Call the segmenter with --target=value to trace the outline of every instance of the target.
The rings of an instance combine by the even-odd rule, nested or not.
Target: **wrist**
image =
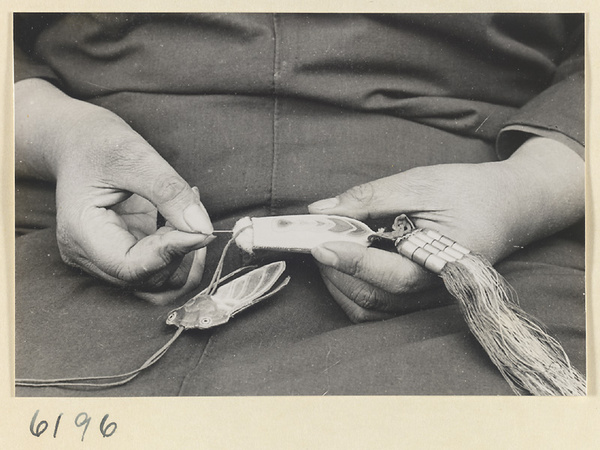
[[[68,123],[68,112],[76,100],[70,98],[45,80],[37,79],[26,79],[15,84],[15,146],[17,165],[17,175],[33,177],[56,181],[61,151],[65,150],[65,146],[60,144],[65,135],[65,129]]]
[[[575,223],[584,217],[585,209],[585,184],[584,161],[572,150],[559,142],[539,137],[528,139],[509,159],[498,163],[505,177],[504,185],[507,190],[507,199],[517,212],[516,217],[507,218],[511,223],[512,233],[519,241],[515,245],[524,245],[555,233]]]
[[[77,128],[85,127],[86,118],[94,115],[99,108],[94,105],[70,97],[43,79],[27,79],[15,83],[15,135],[16,171],[18,176],[31,177],[54,181],[58,178],[61,167],[67,164],[77,164],[76,157],[84,152],[81,143],[73,139]]]

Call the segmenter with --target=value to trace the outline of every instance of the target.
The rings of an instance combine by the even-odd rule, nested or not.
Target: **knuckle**
[[[183,287],[189,280],[193,282],[193,277],[191,271],[193,262],[195,258],[195,253],[189,253],[183,257],[183,258],[176,269],[174,270],[169,279],[168,282],[170,286],[177,288]]]
[[[187,274],[179,272],[175,272],[168,280],[168,283],[170,287],[175,288],[179,288],[184,286],[186,281],[187,281]]]
[[[147,279],[142,283],[145,288],[151,290],[156,290],[161,288],[165,284],[168,279],[170,275],[167,271],[160,271],[155,273]]]
[[[132,287],[137,287],[151,290],[160,288],[166,281],[170,275],[166,270],[153,271],[142,265],[138,267],[133,268],[127,265],[115,267],[115,278]]]
[[[375,193],[374,185],[370,182],[364,184],[356,186],[346,191],[345,195],[358,202],[364,204],[368,204],[373,200]]]
[[[415,263],[409,261],[405,261],[405,257],[396,254],[382,262],[378,269],[371,271],[373,283],[382,290],[392,295],[401,295],[412,292],[425,283],[431,282],[430,277],[424,278],[428,275],[427,271],[419,266]]]
[[[368,309],[376,309],[380,307],[380,302],[376,290],[369,286],[361,284],[356,287],[353,293],[352,297],[354,300],[354,302],[363,308]]]
[[[364,257],[362,253],[358,254],[355,254],[350,258],[344,261],[342,267],[340,267],[344,273],[353,277],[360,278],[363,271],[362,265]]]
[[[151,192],[152,193],[152,197],[157,204],[164,204],[172,202],[188,189],[188,185],[183,179],[176,175],[173,174],[158,178],[153,184]]]
[[[184,286],[187,281],[189,273],[184,270],[177,270],[169,277],[168,282],[169,286],[175,288],[179,288]]]
[[[59,247],[59,254],[63,263],[72,268],[82,270],[88,272],[86,265],[78,258],[67,250],[60,246]]]
[[[349,316],[350,320],[354,323],[362,323],[370,321],[370,315],[365,311],[358,308],[356,308]]]
[[[143,285],[147,284],[151,281],[151,276],[144,272],[140,272],[134,271],[127,269],[123,270],[119,270],[117,273],[117,278],[132,286]]]
[[[114,276],[132,286],[141,287],[146,287],[154,289],[161,287],[166,283],[173,284],[184,284],[187,278],[187,271],[175,268],[179,258],[184,256],[184,252],[166,239],[165,235],[154,236],[153,255],[147,259],[139,257],[124,260],[117,266],[112,268],[111,272],[115,274]]]
[[[148,152],[148,146],[142,138],[131,130],[131,132],[119,133],[115,136],[110,137],[108,142],[104,142],[100,148],[103,150],[98,152],[103,160],[103,166],[111,169],[103,174],[110,179],[116,176],[120,176],[124,174],[130,174],[134,171],[138,171],[143,165],[144,159]]]
[[[56,235],[57,243],[60,255],[63,261],[67,263],[67,260],[71,258],[70,253],[71,243],[68,232],[66,231],[65,226],[57,225]]]
[[[438,276],[415,264],[412,264],[405,269],[403,277],[392,278],[389,280],[390,292],[397,294],[409,294],[435,285],[442,281]]]
[[[386,287],[386,291],[392,294],[401,294],[406,292],[407,288],[406,283],[393,273],[391,272],[382,274],[381,284]]]
[[[82,266],[79,262],[81,257],[82,251],[76,243],[68,227],[63,224],[57,224],[56,237],[59,254],[64,263],[70,266],[82,268]]]
[[[157,252],[158,256],[164,265],[166,266],[172,263],[174,259],[183,256],[184,252],[183,250],[167,240],[166,235],[160,235],[159,240],[164,242],[160,242],[157,248]]]
[[[78,265],[76,260],[67,248],[59,244],[58,246],[59,254],[63,262],[68,265],[72,267],[77,267]]]

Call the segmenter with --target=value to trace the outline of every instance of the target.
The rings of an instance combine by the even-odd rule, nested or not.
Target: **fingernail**
[[[209,218],[207,214],[200,205],[196,204],[192,204],[185,209],[183,213],[183,217],[186,223],[191,229],[193,231],[198,232],[209,235],[213,233],[213,228]]]
[[[217,236],[212,234],[208,236],[207,236],[203,243],[205,246],[209,244],[214,241],[217,237]]]
[[[216,239],[216,235],[209,235],[207,236],[203,234],[197,233],[187,233],[190,235],[195,237],[196,239],[193,244],[191,244],[193,249],[195,250],[206,247],[207,246]]]
[[[313,203],[309,205],[309,209],[310,208],[314,210],[326,210],[331,209],[335,207],[339,204],[339,199],[336,197],[332,198],[330,198],[318,201]]]
[[[318,246],[311,251],[316,260],[322,264],[334,267],[338,264],[339,259],[337,254],[330,250],[322,246]]]

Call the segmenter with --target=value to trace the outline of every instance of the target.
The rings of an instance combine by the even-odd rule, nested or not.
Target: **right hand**
[[[151,146],[124,121],[108,110],[67,96],[45,81],[33,79],[15,84],[17,160],[39,176],[56,180],[57,240],[63,261],[117,285],[133,288],[138,296],[154,303],[164,304],[196,288],[200,283],[204,266],[205,247],[212,239],[212,225],[198,194]],[[166,218],[167,226],[156,229],[157,210]]]
[[[360,185],[332,198],[308,205],[311,213],[347,216],[363,221],[369,218],[388,218],[390,225],[393,217],[403,213],[409,214],[417,228],[429,228],[449,237],[494,263],[534,241],[547,237],[581,220],[585,210],[584,162],[578,154],[560,142],[540,137],[533,137],[520,146],[508,160],[475,164],[450,164],[419,167]],[[408,259],[396,253],[351,243],[329,242],[313,249],[312,253],[318,262],[325,283],[331,294],[354,322],[377,320],[437,305],[439,301],[432,297],[424,303],[420,293],[432,285],[436,277]]]

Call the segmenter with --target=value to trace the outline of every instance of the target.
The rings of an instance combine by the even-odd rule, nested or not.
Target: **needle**
[[[157,212],[156,215],[156,228],[164,227],[167,222],[161,213]],[[213,233],[233,233],[233,230],[214,230]]]
[[[159,228],[165,226],[166,222],[165,218],[159,213],[157,213],[157,228]],[[213,233],[231,233],[234,231],[232,230],[214,230]]]

